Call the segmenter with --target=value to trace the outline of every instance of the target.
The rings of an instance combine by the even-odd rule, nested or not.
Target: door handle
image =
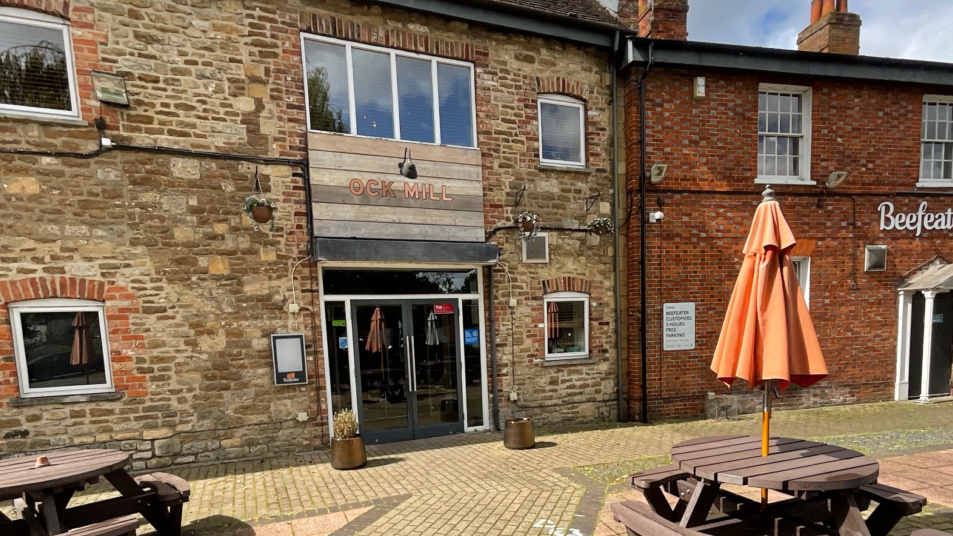
[[[416,365],[415,340],[413,335],[409,336],[410,342],[410,346],[409,344],[411,358],[410,379],[412,383],[412,391],[416,392],[417,388],[416,375]]]

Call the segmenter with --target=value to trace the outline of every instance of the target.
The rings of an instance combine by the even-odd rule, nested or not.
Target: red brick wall
[[[937,255],[953,260],[953,245],[946,231],[926,231],[919,239],[904,231],[879,231],[879,203],[892,200],[901,212],[913,212],[924,198],[894,193],[914,190],[919,176],[921,102],[924,94],[935,92],[913,86],[893,86],[746,75],[729,75],[655,69],[648,76],[646,111],[647,167],[659,162],[670,165],[663,183],[648,187],[647,209],[665,212],[661,224],[647,224],[647,342],[649,411],[651,418],[700,416],[704,412],[706,392],[727,393],[708,368],[742,259],[741,251],[764,186],[753,183],[757,172],[757,122],[759,82],[810,86],[813,90],[811,170],[816,186],[774,186],[783,210],[801,246],[811,257],[810,308],[830,372],[830,378],[809,390],[790,390],[781,405],[802,406],[891,399],[893,392],[896,353],[897,287],[906,273]],[[629,227],[628,298],[634,309],[629,318],[629,410],[638,415],[640,401],[638,220],[637,214]],[[660,321],[663,303],[696,302],[696,349],[692,351],[663,351]],[[626,96],[627,161],[630,192],[638,189],[638,94],[631,79]],[[878,273],[863,273],[865,244],[888,244],[888,271]],[[849,171],[850,177],[817,206],[824,182],[832,171]],[[693,77],[705,74],[709,96],[699,101],[692,98]],[[953,207],[953,197],[928,198],[932,212]],[[743,386],[732,391],[747,392]]]

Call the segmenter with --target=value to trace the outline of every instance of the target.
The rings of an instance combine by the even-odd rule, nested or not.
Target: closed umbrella
[[[425,344],[429,346],[435,346],[440,344],[437,323],[437,317],[434,311],[431,311],[427,319],[426,336]]]
[[[768,455],[771,403],[769,394],[776,384],[782,391],[791,383],[807,387],[825,378],[828,373],[814,327],[790,256],[796,241],[769,186],[764,193],[764,199],[756,211],[749,236],[743,250],[744,261],[734,288],[711,367],[720,380],[731,386],[736,378],[744,379],[750,387],[763,386],[762,455]],[[762,503],[766,505],[767,491],[762,489]]]
[[[86,375],[86,383],[89,384],[89,364],[94,352],[92,341],[89,331],[90,326],[86,322],[84,313],[80,310],[76,315],[72,324],[74,331],[74,335],[70,358],[70,365],[75,366],[83,365]]]
[[[368,337],[365,347],[366,350],[372,353],[381,352],[385,345],[385,319],[380,307],[376,307],[371,319]]]
[[[557,339],[560,335],[559,318],[558,314],[559,310],[558,306],[556,302],[550,302],[548,309],[548,329],[547,338],[552,339]]]

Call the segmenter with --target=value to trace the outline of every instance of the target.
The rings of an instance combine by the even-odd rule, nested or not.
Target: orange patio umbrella
[[[365,347],[366,350],[372,353],[381,352],[385,345],[385,319],[380,307],[376,307],[371,319],[367,341]]]
[[[550,339],[555,339],[560,337],[559,314],[559,309],[556,302],[550,302],[548,309],[548,330],[547,337]]]
[[[744,379],[752,389],[763,384],[764,402],[762,437],[762,455],[768,455],[771,403],[769,394],[776,383],[782,391],[791,383],[807,387],[825,378],[828,373],[814,327],[790,256],[796,241],[769,186],[763,194],[764,198],[756,211],[749,236],[743,250],[744,261],[732,294],[711,367],[720,380],[731,386],[736,378]],[[766,490],[762,490],[762,502],[766,504]]]
[[[89,364],[94,354],[93,343],[90,333],[90,325],[86,321],[83,311],[77,312],[72,325],[74,329],[74,334],[70,357],[70,365],[75,366],[84,366],[87,384],[89,384]]]

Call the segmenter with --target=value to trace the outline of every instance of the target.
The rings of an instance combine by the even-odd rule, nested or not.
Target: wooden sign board
[[[320,237],[363,238],[406,240],[484,242],[483,195],[481,153],[476,149],[449,147],[312,132],[309,137],[312,194],[315,235]],[[401,176],[397,163],[402,162],[405,148],[410,150],[418,172],[416,180]]]

